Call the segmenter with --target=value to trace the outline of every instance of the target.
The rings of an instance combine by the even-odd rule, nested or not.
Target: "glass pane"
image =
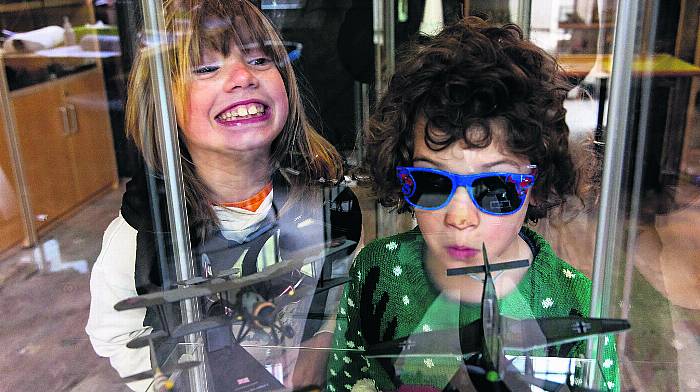
[[[607,171],[621,173],[620,179],[608,192],[620,192],[620,198],[612,208],[618,211],[617,218],[599,214],[599,192],[588,193],[583,212],[575,207],[563,212],[564,223],[541,222],[534,228],[549,240],[558,255],[589,277],[594,278],[596,248],[610,243],[611,272],[597,276],[603,287],[603,315],[629,319],[632,329],[617,338],[622,388],[668,390],[696,388],[697,367],[691,358],[697,349],[698,304],[695,299],[697,238],[690,224],[697,201],[696,159],[697,131],[694,119],[697,115],[698,27],[694,12],[686,2],[645,1],[638,4],[630,40],[618,50],[634,50],[629,88],[610,85],[615,71],[612,62],[614,33],[620,34],[618,2],[600,1],[570,1],[548,2],[532,1],[530,35],[533,41],[556,57],[575,86],[566,101],[569,142],[583,168],[592,170],[594,181],[585,185],[595,190],[600,182],[610,135],[622,135],[623,148]],[[607,113],[612,97],[629,93],[629,107],[622,113]],[[616,220],[607,239],[597,238],[596,231],[607,220]],[[627,121],[625,129],[610,128],[609,124],[621,124],[621,120]]]
[[[635,388],[646,386],[653,389],[688,389],[696,387],[697,364],[691,358],[697,351],[697,326],[700,308],[694,297],[698,288],[696,275],[697,230],[693,230],[689,223],[697,202],[697,185],[692,174],[692,147],[697,136],[693,119],[696,114],[697,77],[700,73],[697,54],[698,25],[685,3],[646,1],[639,10],[634,41],[634,60],[629,91],[616,90],[613,84],[610,91],[611,107],[615,95],[627,92],[630,96],[623,157],[610,171],[621,170],[623,174],[620,185],[621,199],[617,208],[620,212],[619,229],[614,232],[615,258],[610,291],[609,314],[629,318],[633,328],[620,342],[627,384]],[[655,317],[647,316],[653,311]]]
[[[70,1],[6,1],[0,4],[2,92],[2,135],[0,145],[3,202],[0,217],[0,271],[3,290],[0,308],[6,316],[0,323],[3,332],[0,341],[14,353],[2,361],[3,385],[12,390],[43,389],[47,384],[60,388],[114,389],[123,385],[108,363],[96,355],[84,330],[90,307],[90,270],[99,255],[105,230],[118,213],[124,188],[120,179],[129,176],[130,155],[124,151],[123,122],[127,72],[122,62],[117,13],[114,2]],[[32,371],[43,374],[43,381],[30,381]],[[42,317],[49,302],[52,309],[51,317]]]
[[[427,385],[441,391],[454,375],[459,382],[476,383],[475,369],[516,391],[530,382],[515,374],[604,390],[691,390],[698,387],[696,358],[700,309],[697,276],[698,231],[692,228],[698,205],[700,133],[697,126],[700,66],[697,13],[692,2],[646,0],[639,4],[601,0],[519,1],[434,0],[132,2],[134,1],[8,1],[0,5],[3,71],[7,82],[0,125],[0,311],[13,316],[0,321],[0,340],[11,353],[0,365],[9,390],[38,390],[52,384],[59,389],[148,390],[158,367],[157,385],[173,382],[176,390],[264,389],[318,387],[334,392],[374,384],[384,391]],[[483,157],[479,148],[463,149],[466,168],[435,164],[436,150],[410,142],[404,150],[378,150],[367,129],[377,130],[380,112],[391,116],[422,87],[417,79],[400,95],[388,85],[396,68],[402,73],[405,45],[429,37],[467,12],[496,25],[519,23],[525,36],[556,59],[566,80],[566,141],[578,176],[576,193],[538,222],[523,225],[518,209],[548,176],[548,162],[512,162],[497,167],[469,166]],[[587,334],[592,313],[630,321],[631,329],[623,334],[544,347],[553,330]],[[498,235],[486,239],[449,220],[467,210],[499,225]],[[417,206],[412,215],[381,206],[383,185]],[[428,206],[406,195],[434,175],[440,179]],[[527,262],[497,248],[507,236],[532,253]],[[634,51],[633,62],[625,69],[612,59],[619,47]],[[416,120],[386,129],[380,141],[422,125]],[[483,275],[483,242],[487,244],[494,290]],[[546,278],[537,274],[544,253],[556,261]],[[450,95],[442,104],[457,113],[461,95]],[[534,319],[572,316],[563,327]],[[634,29],[623,32],[624,11],[633,11]],[[475,207],[443,213],[456,202]],[[614,82],[627,69],[630,85]],[[397,101],[389,105],[381,99],[394,93]],[[44,374],[41,381],[27,377],[30,372]],[[46,317],[46,299],[51,299],[51,317]],[[474,173],[500,172],[487,178]],[[443,133],[430,140],[440,145]]]
[[[112,318],[119,321],[124,340],[109,339],[111,365],[124,376],[143,371],[152,373],[123,379],[135,390],[146,390],[158,365],[183,390],[219,390],[232,384],[270,389],[286,386],[323,385],[340,292],[363,228],[359,202],[351,187],[351,179],[342,175],[344,159],[352,154],[356,128],[351,81],[338,62],[333,66],[323,59],[334,57],[338,25],[347,7],[330,4],[317,10],[305,3],[262,3],[225,1],[196,4],[150,2],[143,4],[144,32],[137,40],[126,112],[140,117],[127,117],[126,125],[145,160],[127,184],[119,222],[138,233],[129,242],[135,265],[119,265],[122,277],[101,273],[99,260],[91,278],[126,288],[108,297],[115,309],[93,301],[88,329],[95,335]],[[184,359],[208,364],[192,372],[168,366]],[[320,117],[313,111],[314,94],[332,93],[321,101]],[[306,67],[322,78],[303,82]],[[318,37],[329,37],[315,47]],[[102,253],[109,252],[110,244],[104,244]],[[130,300],[139,293],[147,297]]]

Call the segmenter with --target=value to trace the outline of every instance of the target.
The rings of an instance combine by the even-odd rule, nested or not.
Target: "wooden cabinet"
[[[4,53],[1,71],[12,70],[15,78],[25,78],[18,86],[30,86],[10,91],[2,90],[3,98],[8,96],[14,111],[14,130],[10,130],[22,161],[23,190],[16,190],[14,163],[5,130],[0,131],[0,253],[26,238],[25,217],[20,212],[25,200],[30,206],[29,218],[34,222],[28,241],[34,239],[35,229],[40,233],[62,217],[75,210],[102,190],[117,183],[116,165],[106,92],[103,80],[100,58],[73,55],[60,57],[27,53]],[[75,26],[96,22],[91,0],[0,0],[0,25],[17,32],[27,31],[50,25],[63,25],[64,16]],[[0,121],[0,127],[4,127],[4,121]]]
[[[15,111],[17,132],[24,165],[28,191],[34,216],[46,216],[47,220],[39,220],[35,223],[39,229],[60,217],[99,191],[117,182],[116,167],[105,90],[98,67],[78,74],[12,92],[11,97]]]
[[[24,228],[22,216],[20,210],[20,197],[16,187],[9,144],[6,135],[4,120],[0,112],[0,251],[4,250],[20,242],[24,237]]]
[[[16,130],[20,146],[32,211],[35,216],[44,215],[54,218],[67,211],[77,198],[74,185],[72,163],[68,140],[70,136],[64,128],[61,114],[58,110],[63,107],[63,98],[60,83],[53,82],[31,87],[26,91],[22,91],[11,99],[14,107],[16,120]],[[46,222],[37,221],[37,228]]]
[[[82,200],[89,197],[115,182],[116,178],[116,163],[110,125],[107,96],[104,88],[95,88],[103,85],[102,75],[97,71],[89,72],[78,78],[68,80],[65,85],[65,101],[68,106],[69,112],[73,110],[76,130],[69,139],[71,152],[73,157],[77,197]]]

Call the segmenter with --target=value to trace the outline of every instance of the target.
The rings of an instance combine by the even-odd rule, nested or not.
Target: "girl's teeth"
[[[241,106],[234,108],[220,116],[221,119],[228,121],[238,118],[241,118],[265,114],[264,113],[264,106],[260,104],[252,104],[245,106]]]

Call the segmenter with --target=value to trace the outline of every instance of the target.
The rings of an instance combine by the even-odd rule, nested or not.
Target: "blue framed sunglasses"
[[[482,212],[492,215],[510,215],[522,209],[528,190],[534,185],[536,173],[536,165],[528,165],[531,174],[526,174],[502,172],[492,172],[462,175],[431,168],[397,166],[397,176],[401,184],[401,190],[407,203],[416,208],[424,210],[437,210],[443,208],[450,202],[458,187],[465,187],[474,205]]]

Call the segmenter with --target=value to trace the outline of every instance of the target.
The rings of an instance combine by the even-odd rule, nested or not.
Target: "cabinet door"
[[[3,251],[22,240],[24,236],[24,230],[22,218],[20,210],[20,196],[15,185],[15,181],[8,139],[7,141],[4,125],[4,120],[0,113],[0,251]]]
[[[31,87],[12,97],[16,118],[16,125],[25,171],[26,180],[32,208],[35,215],[45,214],[49,220],[36,222],[39,228],[66,212],[76,204],[77,198],[74,182],[72,157],[69,147],[67,130],[60,109],[63,105],[63,93],[59,82],[52,82],[39,86]]]
[[[107,99],[101,73],[96,69],[84,73],[67,80],[64,86],[65,92],[65,103],[69,110],[74,129],[69,139],[74,162],[76,190],[80,201],[115,183],[116,179],[116,162],[112,138]]]

